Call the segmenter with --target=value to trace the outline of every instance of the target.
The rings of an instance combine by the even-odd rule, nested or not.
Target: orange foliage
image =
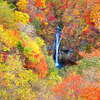
[[[36,4],[36,7],[40,7],[43,6],[43,2],[42,4],[41,0],[35,0]]]
[[[89,11],[87,7],[84,11],[84,14],[83,12],[82,16],[85,20],[86,18],[87,17],[89,16]]]
[[[100,87],[97,87],[93,85],[89,86],[87,86],[83,88],[82,89],[82,93],[81,91],[80,97],[81,97],[87,100],[100,100]]]
[[[36,15],[37,17],[38,18],[39,18],[41,22],[44,20],[45,16],[45,12],[43,12],[41,13]]]
[[[83,4],[89,7],[91,7],[91,5],[92,5],[98,1],[100,0],[83,0]]]
[[[44,59],[45,58],[41,58],[41,59],[40,58],[40,54],[37,54],[33,56],[35,57],[33,58],[38,59],[39,59],[41,60],[37,61],[36,60],[34,61],[36,62],[31,62],[27,60],[26,59],[24,67],[28,69],[30,68],[31,69],[35,72],[33,73],[38,73],[39,78],[45,78],[47,74],[48,68],[47,69],[47,64]]]
[[[74,90],[74,94],[75,92],[78,93],[80,92],[80,87],[82,82],[83,84],[83,80],[81,76],[80,75],[72,74],[74,73],[71,74],[67,77],[65,78],[61,84],[55,86],[55,88],[53,89],[57,96],[58,95],[67,95],[69,91],[69,89]]]
[[[91,59],[93,57],[99,57],[100,55],[100,50],[98,49],[92,49],[92,52],[89,54],[84,51],[83,52],[79,52],[80,55],[88,59]]]
[[[91,10],[92,10],[90,16],[91,19],[94,23],[95,21],[95,24],[96,28],[100,29],[100,12],[99,14],[100,10],[100,2],[99,4],[95,4]]]
[[[5,80],[0,83],[0,84],[4,86],[7,86],[8,84],[9,83]]]
[[[90,84],[89,80],[87,84],[86,81],[83,79],[84,78],[79,75],[73,74],[74,73],[71,74],[67,77],[65,78],[61,84],[56,85],[54,89],[53,90],[57,96],[62,96],[66,97],[66,96],[70,95],[69,100],[78,100],[79,97],[81,99],[79,100],[83,99],[81,100],[100,100],[100,88],[97,84],[91,83]],[[75,97],[75,99],[72,98]]]
[[[1,74],[0,72],[0,77],[2,77],[6,74],[3,72]],[[0,70],[1,70],[1,69],[0,68]]]

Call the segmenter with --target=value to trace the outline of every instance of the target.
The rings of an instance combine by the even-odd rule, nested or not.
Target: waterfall
[[[58,57],[58,52],[61,39],[60,34],[61,36],[61,29],[62,28],[58,27],[56,37],[56,59],[55,63],[57,67],[59,66]]]

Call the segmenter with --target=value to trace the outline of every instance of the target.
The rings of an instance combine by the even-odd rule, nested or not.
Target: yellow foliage
[[[79,15],[79,11],[75,9],[73,12],[73,14],[74,14],[78,16]]]
[[[42,52],[40,47],[39,46],[39,45],[42,46],[43,44],[44,43],[38,45],[36,42],[36,40],[32,40],[29,36],[25,35],[23,41],[22,39],[23,43],[21,44],[26,43],[26,45],[24,48],[23,54],[28,58],[30,62],[38,63],[36,62],[40,60],[39,59],[43,58],[44,56]],[[39,55],[39,58],[38,59],[33,56],[38,55]],[[26,42],[26,41],[27,41],[28,42]],[[39,42],[39,41],[38,40],[38,42]]]
[[[67,21],[65,22],[70,22],[72,20],[72,16],[68,16],[70,15],[66,16],[65,20]]]
[[[28,36],[26,34],[23,40],[25,43],[27,40],[27,44],[26,44],[28,49],[29,48],[31,47],[33,51],[37,52],[36,53],[36,54],[40,53],[40,49],[38,45],[37,45],[35,40],[33,40]]]
[[[5,2],[0,2],[0,24],[1,24],[6,28],[12,28],[10,29],[14,28],[14,25],[13,24],[15,23],[14,18],[15,17],[14,14],[13,9],[10,9],[9,4],[8,6],[7,1],[3,1]]]
[[[19,11],[15,11],[15,20],[18,22],[23,23],[27,25],[28,25],[29,19],[29,15],[27,13],[23,13]]]
[[[29,0],[19,0],[19,2],[15,5],[17,5],[19,10],[24,11],[27,9],[28,1]]]
[[[3,0],[2,5],[7,6],[8,2],[7,4],[7,1],[4,1]],[[1,5],[1,4],[0,3],[0,5]]]
[[[8,49],[8,52],[11,47],[15,47],[16,46],[19,39],[19,37],[17,36],[15,36],[15,32],[9,29],[5,30],[4,32],[3,27],[3,26],[0,25],[0,31],[1,41],[5,43],[6,46],[3,46],[4,51],[7,51]]]
[[[6,47],[8,46],[3,45],[3,50],[6,51],[10,51],[10,48]]]
[[[45,44],[43,39],[39,37],[36,37],[36,42],[39,46],[40,47],[44,46]]]
[[[0,85],[2,89],[0,89],[0,98],[2,95],[2,99],[7,100],[14,100],[14,99],[16,95],[16,99],[32,100],[35,100],[32,98],[36,97],[35,92],[34,90],[30,89],[30,86],[28,82],[31,80],[34,84],[36,82],[33,82],[38,80],[38,79],[36,74],[32,74],[34,73],[30,70],[26,70],[22,68],[23,64],[22,66],[22,61],[20,60],[20,56],[16,56],[16,59],[14,59],[14,55],[9,55],[7,61],[7,65],[4,65],[0,63],[0,79],[3,79],[0,81]],[[31,78],[33,79],[30,79]]]
[[[48,22],[44,22],[44,23],[47,27],[48,23]]]
[[[48,13],[50,9],[48,7],[45,11],[46,15]]]
[[[83,27],[85,28],[81,30],[84,31],[85,31],[89,29],[89,25],[87,23],[86,27]]]
[[[42,30],[40,30],[40,34],[42,34],[42,35],[46,34],[46,30],[44,29]]]
[[[100,28],[100,4],[95,4],[92,9],[90,16],[91,19],[94,23],[95,21],[95,25],[99,30]]]
[[[3,54],[0,54],[0,64],[3,60]]]
[[[15,55],[8,55],[7,62],[6,60],[7,65],[4,65],[0,63],[0,79],[3,79],[0,82],[0,87],[1,87],[0,91],[0,95],[1,99],[6,100],[14,100],[16,95],[16,99],[19,100],[19,99],[24,100],[34,100],[34,99],[38,100],[44,97],[45,98],[47,99],[45,100],[54,100],[52,99],[51,99],[53,95],[52,91],[50,91],[50,87],[54,86],[53,83],[52,78],[49,82],[49,80],[40,80],[38,79],[38,75],[33,73],[32,70],[26,70],[23,68],[23,64],[21,58],[20,60],[19,52],[15,53]],[[16,58],[16,59],[13,58],[17,57]]]
[[[0,32],[1,34],[4,30],[3,31],[3,27],[4,26],[0,25]]]

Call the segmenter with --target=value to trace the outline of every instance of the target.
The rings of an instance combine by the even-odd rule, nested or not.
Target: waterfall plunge
[[[60,34],[61,36],[61,29],[62,28],[58,27],[56,37],[56,60],[55,64],[59,69],[60,67],[58,60],[58,52],[61,39]]]

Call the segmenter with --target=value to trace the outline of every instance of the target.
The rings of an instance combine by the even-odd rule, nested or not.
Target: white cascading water
[[[56,66],[59,66],[58,57],[58,52],[61,39],[60,34],[61,36],[61,30],[59,26],[57,31],[56,38],[56,63],[55,61]]]

